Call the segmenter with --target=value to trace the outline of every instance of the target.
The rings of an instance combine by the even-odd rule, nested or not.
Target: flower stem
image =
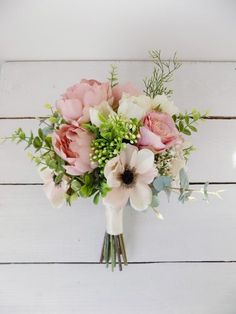
[[[111,235],[106,232],[104,236],[103,244],[100,259],[100,264],[104,261],[107,267],[111,264],[111,268],[113,272],[117,263],[119,266],[119,270],[122,271],[122,262],[124,265],[128,265],[123,236],[122,234],[118,235]]]

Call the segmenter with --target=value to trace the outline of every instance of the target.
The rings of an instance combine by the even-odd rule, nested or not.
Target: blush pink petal
[[[146,210],[151,203],[152,199],[152,192],[150,187],[144,183],[138,182],[135,187],[131,190],[130,195],[130,203],[132,207],[138,211]]]
[[[83,108],[80,100],[76,99],[71,99],[63,100],[64,99],[57,101],[57,102],[56,106],[59,111],[66,121],[71,121],[79,119],[79,118],[82,114]]]
[[[138,89],[134,87],[132,83],[128,82],[124,84],[119,84],[114,87],[113,86],[112,93],[114,97],[114,101],[117,102],[122,98],[122,94],[125,93],[129,94],[131,96],[139,96],[141,93]]]
[[[73,125],[63,125],[57,130],[52,134],[52,143],[55,151],[61,158],[67,162],[65,166],[67,173],[74,175],[81,175],[87,172],[92,170],[93,168],[90,161],[90,157],[91,149],[90,144],[93,138],[88,132],[83,129],[72,124]]]
[[[74,120],[82,122],[89,122],[89,107],[94,107],[98,106],[101,102],[106,101],[110,104],[112,104],[113,99],[111,87],[110,87],[109,83],[102,83],[95,80],[87,80],[83,79],[80,83],[68,88],[64,94],[62,95],[62,99],[57,102],[57,107],[59,111],[63,117],[66,121],[71,122]]]
[[[117,187],[119,188],[114,188],[109,192],[108,192],[106,196],[103,200],[104,204],[112,207],[117,209],[122,208],[127,204],[129,197],[129,190],[121,187]]]
[[[156,152],[164,150],[166,147],[166,145],[162,143],[161,138],[160,136],[155,134],[145,127],[141,127],[140,130],[140,138],[138,142],[139,147],[145,148],[146,147],[152,150],[153,152],[153,148]]]

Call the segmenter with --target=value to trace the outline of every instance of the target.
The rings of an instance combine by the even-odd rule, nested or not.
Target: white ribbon
[[[115,208],[111,206],[105,205],[106,226],[106,232],[111,235],[116,235],[123,234],[123,208]]]

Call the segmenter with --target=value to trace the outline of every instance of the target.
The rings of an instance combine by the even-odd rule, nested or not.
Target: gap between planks
[[[156,264],[229,264],[236,263],[236,260],[231,260],[227,261],[221,260],[200,260],[182,261],[184,260],[171,261],[165,260],[167,261],[144,261],[130,262],[127,264],[131,265],[135,265]],[[62,262],[58,261],[50,262],[51,261],[47,262],[0,262],[0,266],[9,265],[106,265],[106,263],[94,262],[74,262],[66,261]]]
[[[39,182],[31,183],[12,183],[8,182],[10,183],[0,183],[0,186],[41,186],[44,184]],[[221,181],[223,182],[207,182],[210,185],[236,185],[236,181],[227,182]],[[206,182],[191,182],[188,184],[193,185],[202,185],[206,183]]]
[[[63,59],[59,59],[55,60],[51,59],[39,60],[35,59],[29,60],[23,60],[19,59],[9,60],[5,60],[2,62],[7,63],[15,63],[17,62],[22,63],[39,62],[37,63],[48,62],[152,62],[152,60],[147,58],[135,59],[123,59],[115,58],[113,59],[69,59],[71,60]],[[235,63],[236,61],[236,60],[230,60],[218,59],[214,60],[210,59],[201,60],[191,59],[179,59],[178,61],[182,63]],[[162,59],[162,61],[169,61],[172,59]]]
[[[0,117],[0,120],[37,120],[50,118],[47,116],[41,116],[37,117],[33,116],[24,116],[20,117]],[[211,115],[213,116],[208,116],[203,119],[212,120],[236,120],[236,116],[219,116]]]

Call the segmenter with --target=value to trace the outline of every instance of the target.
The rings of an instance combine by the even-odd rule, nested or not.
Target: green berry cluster
[[[97,163],[100,168],[104,168],[107,161],[118,155],[124,147],[126,143],[136,144],[138,140],[139,134],[139,123],[137,119],[125,119],[118,115],[114,115],[108,119],[103,121],[99,129],[96,139],[92,141],[91,147],[92,149],[91,157],[91,161]]]

